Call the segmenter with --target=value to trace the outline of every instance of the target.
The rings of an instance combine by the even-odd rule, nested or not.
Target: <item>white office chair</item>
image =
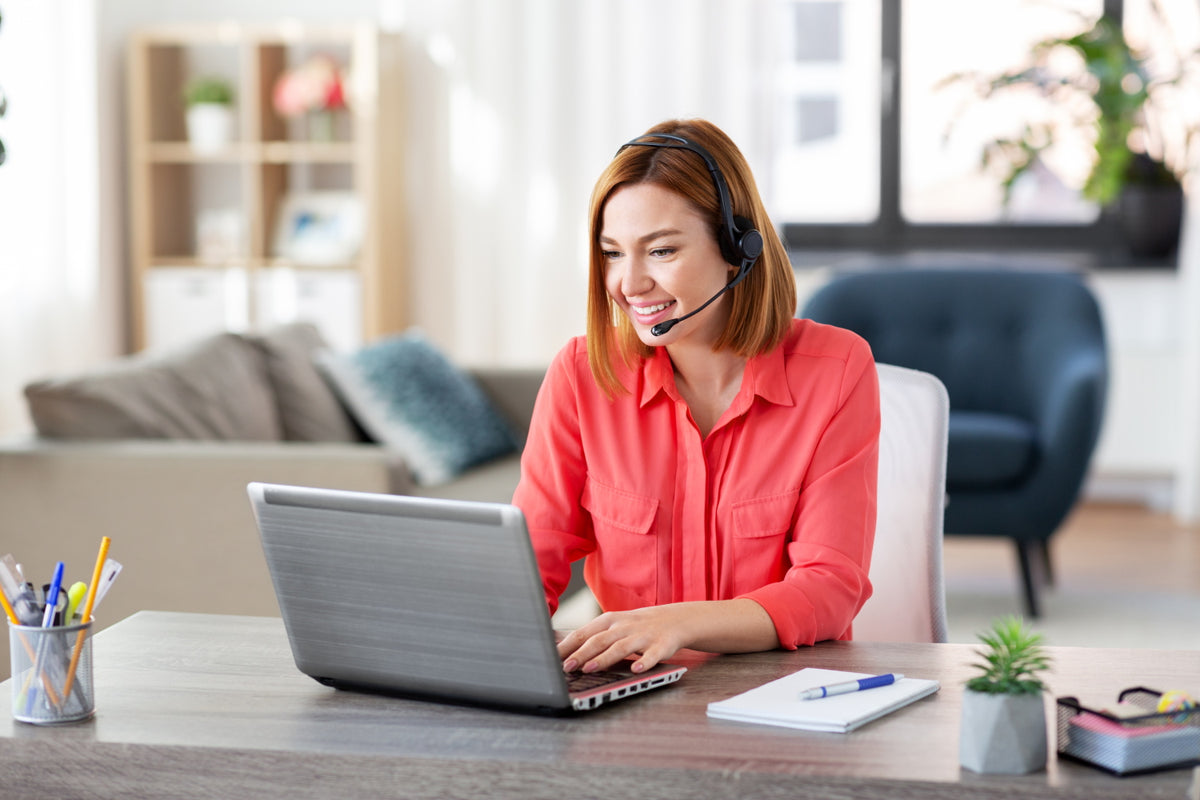
[[[867,641],[946,642],[947,634],[942,552],[949,399],[942,381],[928,373],[879,363],[881,422],[876,536],[869,575],[875,591],[853,622],[853,639]]]

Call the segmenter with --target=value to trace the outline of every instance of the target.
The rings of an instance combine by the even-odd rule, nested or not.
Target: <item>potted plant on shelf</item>
[[[188,138],[191,145],[197,151],[207,153],[218,151],[227,146],[233,139],[233,91],[229,82],[219,77],[199,77],[187,83],[184,92]]]
[[[1019,131],[986,142],[981,159],[983,168],[1000,173],[1006,205],[1019,177],[1047,167],[1040,157],[1045,150],[1072,142],[1091,142],[1091,167],[1080,193],[1113,215],[1126,234],[1126,241],[1135,256],[1161,257],[1170,253],[1178,243],[1183,198],[1182,180],[1196,166],[1200,152],[1200,130],[1195,111],[1196,80],[1200,77],[1200,51],[1156,52],[1153,57],[1128,43],[1120,23],[1107,15],[1094,19],[1079,14],[1082,31],[1069,36],[1047,38],[1032,45],[1026,65],[994,76],[971,72],[952,75],[941,85],[967,84],[983,101],[1015,96],[1040,97],[1040,118],[1023,120]],[[1157,13],[1152,20],[1166,36],[1170,29]]]
[[[1023,774],[1043,769],[1047,760],[1046,721],[1043,694],[1045,687],[1040,675],[1049,667],[1050,661],[1042,647],[1042,637],[1029,631],[1020,618],[1011,616],[996,621],[991,630],[978,636],[987,647],[976,651],[984,660],[974,665],[980,673],[966,682],[963,697],[960,736],[960,764],[976,773]]]

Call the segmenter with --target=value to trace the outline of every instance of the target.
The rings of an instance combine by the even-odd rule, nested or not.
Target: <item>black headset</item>
[[[686,150],[695,153],[703,160],[712,177],[719,201],[722,225],[718,232],[718,241],[722,255],[726,262],[739,268],[738,276],[733,280],[739,280],[752,267],[763,251],[764,239],[748,218],[734,215],[728,186],[721,171],[712,155],[703,147],[697,143],[677,135],[661,133],[654,133],[637,137],[619,148],[618,153],[630,146],[639,146]]]

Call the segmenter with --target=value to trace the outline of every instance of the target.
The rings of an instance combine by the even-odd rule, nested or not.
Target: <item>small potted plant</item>
[[[1040,675],[1049,667],[1050,660],[1043,650],[1041,635],[1029,631],[1020,618],[1009,616],[996,621],[990,631],[978,635],[986,647],[975,651],[984,660],[975,664],[980,673],[967,681],[963,697],[960,736],[960,764],[976,773],[1023,774],[1043,769],[1047,760],[1046,721],[1043,694],[1045,687]]]
[[[228,81],[218,77],[201,77],[188,82],[184,91],[188,137],[193,148],[200,152],[215,152],[227,146],[233,138],[233,91]]]

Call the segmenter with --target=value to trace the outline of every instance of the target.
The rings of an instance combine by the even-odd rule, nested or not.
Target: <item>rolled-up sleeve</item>
[[[828,639],[849,638],[853,618],[872,593],[868,575],[875,530],[880,418],[878,378],[869,349],[863,342],[848,354],[835,413],[828,420],[813,452],[801,486],[794,527],[786,548],[788,567],[783,579],[742,595],[759,603],[773,619],[781,646],[790,649]]]

